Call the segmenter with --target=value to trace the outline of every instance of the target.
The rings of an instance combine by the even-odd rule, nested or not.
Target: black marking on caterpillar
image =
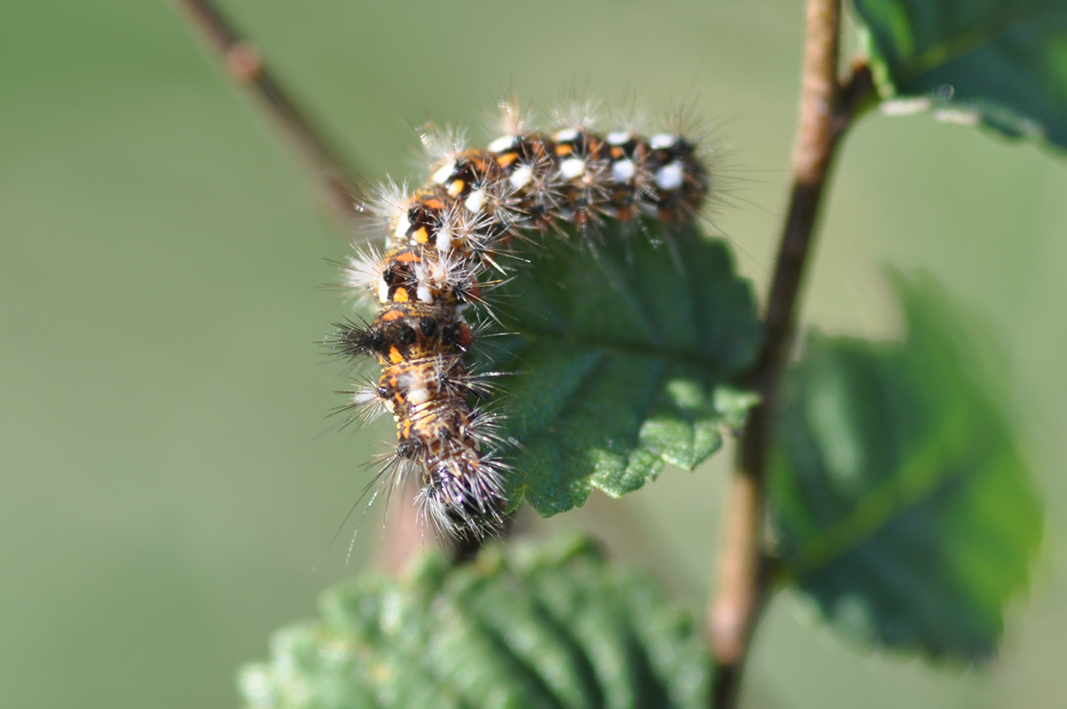
[[[516,238],[534,238],[570,222],[582,233],[593,232],[608,219],[629,223],[645,218],[681,225],[695,219],[710,190],[710,177],[695,145],[678,133],[660,133],[645,139],[630,129],[597,134],[583,118],[548,134],[529,129],[510,106],[504,107],[511,125],[485,149],[469,149],[458,134],[429,131],[421,137],[433,157],[429,181],[412,191],[393,183],[380,187],[373,211],[379,218],[375,228],[386,234],[384,254],[369,250],[351,259],[344,270],[345,284],[359,294],[372,294],[380,310],[370,323],[345,323],[326,341],[335,352],[348,358],[371,357],[383,368],[379,380],[350,393],[350,405],[367,417],[390,412],[397,423],[397,443],[379,475],[379,486],[393,486],[413,475],[421,484],[417,499],[423,517],[444,533],[479,538],[500,528],[507,509],[507,477],[513,473],[505,462],[494,416],[473,402],[487,394],[486,376],[471,374],[465,357],[477,338],[464,315],[473,307],[484,306],[483,289],[492,284],[487,272],[507,273],[499,258]]]

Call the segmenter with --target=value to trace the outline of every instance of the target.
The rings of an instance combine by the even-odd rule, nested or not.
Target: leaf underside
[[[1028,135],[1042,137],[1061,148],[1067,148],[1067,5],[1061,0],[854,0],[857,14],[866,29],[873,69],[882,97],[930,97],[933,106],[954,109],[947,117],[959,118],[961,111],[1010,136]]]
[[[320,620],[282,630],[273,638],[271,662],[243,669],[240,684],[247,706],[262,709],[450,708],[628,707],[707,707],[712,662],[688,618],[665,604],[662,594],[648,576],[609,565],[587,541],[570,539],[537,548],[519,546],[504,553],[498,545],[489,548],[474,562],[450,568],[442,554],[431,555],[401,581],[368,576],[323,595]]]
[[[974,344],[965,345],[957,317],[929,286],[902,285],[898,282],[908,327],[905,342],[876,342],[812,334],[807,338],[801,360],[788,379],[771,476],[770,495],[783,561],[796,585],[813,598],[825,616],[852,635],[892,648],[918,650],[936,658],[981,662],[994,654],[1002,630],[1004,606],[1010,597],[1028,584],[1030,563],[1042,535],[1042,513],[1031,487],[1027,467],[1013,441],[1003,416],[981,386],[983,376],[974,365]]]
[[[525,497],[543,517],[582,505],[594,487],[616,498],[653,480],[667,463],[690,471],[721,447],[725,433],[739,426],[756,398],[729,383],[753,361],[761,336],[751,284],[735,274],[731,256],[723,241],[705,239],[695,228],[669,233],[659,224],[649,224],[649,234],[610,225],[596,235],[548,234],[515,247],[515,276],[488,294],[505,336],[483,338],[484,367],[505,373],[499,403],[505,437],[515,442],[509,459],[517,473],[513,502]]]

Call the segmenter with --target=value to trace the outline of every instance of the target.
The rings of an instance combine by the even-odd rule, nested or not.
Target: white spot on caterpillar
[[[631,160],[624,160],[612,164],[612,179],[617,183],[628,183],[634,176],[636,172],[636,168],[634,164]]]
[[[684,171],[680,165],[676,163],[672,163],[659,169],[655,176],[656,186],[665,191],[669,191],[678,189],[684,184]]]
[[[423,383],[419,382],[410,389],[408,391],[408,401],[413,406],[418,406],[421,404],[426,404],[430,399],[430,390],[427,389]]]
[[[569,158],[561,162],[559,169],[561,175],[567,180],[571,180],[584,175],[586,164],[584,160],[577,158]]]
[[[559,131],[553,135],[553,140],[557,142],[567,142],[575,140],[579,135],[579,130],[571,128]]]
[[[433,174],[432,179],[436,184],[444,184],[455,171],[456,167],[455,161],[448,161]]]
[[[481,190],[475,190],[468,196],[464,202],[464,205],[469,212],[476,213],[481,212],[485,199],[485,193]]]
[[[405,239],[410,228],[411,224],[407,217],[406,210],[398,210],[398,215],[396,221],[396,225],[394,229],[394,236],[401,241]]]
[[[521,166],[515,170],[509,178],[510,183],[514,189],[518,190],[523,188],[532,180],[534,172],[532,166]]]
[[[452,230],[449,225],[445,224],[440,227],[435,238],[436,248],[439,253],[445,254],[450,252],[453,248],[453,237]]]
[[[515,146],[516,140],[515,136],[504,136],[494,140],[489,144],[488,149],[490,152],[497,153],[505,152]]]
[[[608,144],[617,146],[626,144],[631,138],[631,133],[624,131],[614,131],[607,134],[606,141]]]
[[[378,285],[378,298],[381,303],[387,303],[389,299],[389,286],[383,278]]]
[[[655,150],[663,150],[671,148],[675,143],[677,139],[676,135],[665,133],[655,135],[650,138],[649,143],[650,147]]]

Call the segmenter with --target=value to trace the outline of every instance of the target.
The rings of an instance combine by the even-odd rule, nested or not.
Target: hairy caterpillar
[[[345,284],[358,293],[372,293],[380,310],[370,323],[343,323],[327,341],[334,350],[349,358],[372,356],[382,368],[378,381],[353,392],[348,408],[362,409],[368,416],[389,411],[397,422],[397,446],[379,476],[383,486],[416,475],[421,487],[418,497],[423,516],[448,535],[481,537],[502,525],[506,504],[506,478],[511,472],[502,457],[493,416],[471,402],[488,391],[484,377],[470,373],[466,357],[476,339],[464,313],[480,304],[488,270],[504,271],[497,257],[516,239],[560,230],[562,223],[573,223],[581,234],[594,232],[607,218],[630,224],[644,217],[681,225],[696,217],[710,189],[710,176],[694,144],[678,133],[658,133],[647,139],[628,129],[597,134],[584,117],[546,135],[530,129],[511,106],[505,106],[505,132],[483,149],[469,148],[460,136],[429,131],[421,136],[433,159],[427,183],[412,191],[394,184],[379,188],[376,228],[385,234],[385,253],[367,251],[349,261],[344,270]]]

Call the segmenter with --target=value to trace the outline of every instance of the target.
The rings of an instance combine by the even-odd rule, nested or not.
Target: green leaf
[[[876,80],[882,97],[923,97],[930,100],[930,106],[952,109],[945,117],[967,121],[972,117],[1006,134],[1040,136],[1063,148],[1067,148],[1067,4],[1061,0],[854,0],[858,17],[864,23]]]
[[[648,226],[657,234],[625,233],[616,225],[582,243],[572,232],[564,239],[552,234],[519,247],[516,257],[529,261],[514,278],[491,294],[507,336],[494,342],[491,367],[514,374],[503,381],[504,436],[517,442],[511,459],[520,479],[513,500],[525,497],[540,514],[548,516],[582,505],[593,487],[617,498],[653,480],[667,463],[690,471],[722,446],[724,433],[741,424],[756,398],[729,383],[753,361],[761,334],[751,284],[736,275],[730,254],[723,241],[706,239],[694,229],[663,235],[659,225]],[[655,247],[649,237],[663,238],[668,242]]]
[[[538,547],[488,548],[474,562],[450,568],[442,554],[431,555],[400,582],[371,576],[323,595],[320,620],[282,630],[273,639],[271,662],[244,668],[239,682],[247,706],[265,709],[448,708],[625,707],[707,707],[712,663],[689,619],[664,603],[662,594],[648,576],[608,564],[588,541],[569,539]]]
[[[933,657],[979,662],[992,656],[1002,633],[1005,602],[1028,584],[1030,562],[1042,536],[1042,512],[1030,484],[1028,469],[1012,438],[1005,417],[981,384],[985,376],[974,359],[990,346],[964,337],[959,318],[929,284],[909,284],[897,279],[908,330],[904,342],[878,342],[810,334],[801,361],[789,375],[770,481],[770,495],[783,561],[791,578],[815,600],[824,615],[850,633],[891,648],[920,650]]]

